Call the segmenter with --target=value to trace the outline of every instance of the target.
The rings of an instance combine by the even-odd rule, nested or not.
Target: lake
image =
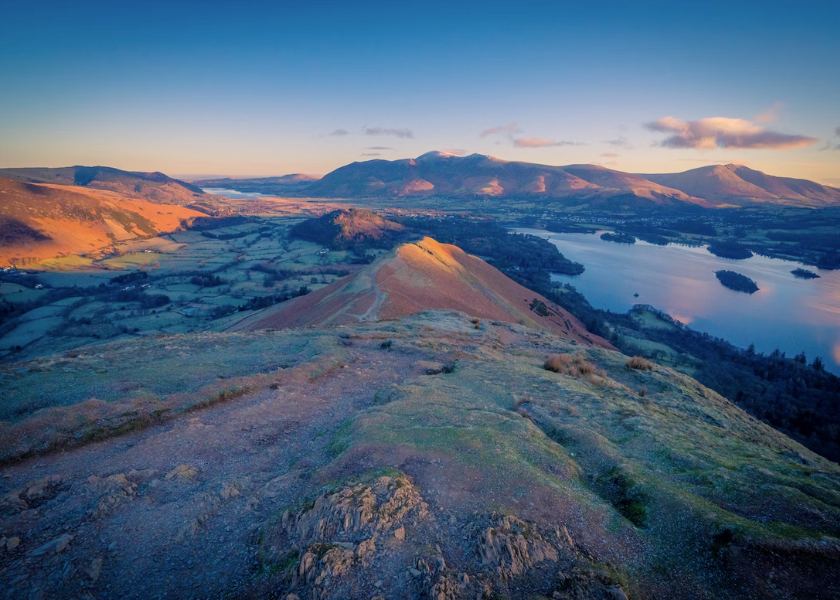
[[[272,197],[274,196],[253,192],[242,192],[230,189],[222,188],[201,188],[205,193],[224,196],[233,199],[252,199],[268,197]]]
[[[550,240],[567,259],[584,264],[586,271],[580,276],[552,275],[553,280],[574,285],[594,307],[624,313],[635,304],[650,304],[695,329],[726,340],[742,348],[754,343],[757,350],[766,353],[778,348],[790,357],[804,351],[809,361],[820,355],[829,371],[840,375],[840,271],[828,271],[794,262],[758,256],[743,260],[731,260],[713,256],[703,247],[691,247],[679,245],[657,246],[638,240],[633,246],[600,240],[600,235],[554,233],[532,229],[514,229],[518,232],[531,234]],[[760,289],[753,295],[724,288],[715,277],[715,271],[722,269],[736,271],[754,280]],[[794,278],[790,271],[799,266],[820,274],[820,279],[804,280]]]

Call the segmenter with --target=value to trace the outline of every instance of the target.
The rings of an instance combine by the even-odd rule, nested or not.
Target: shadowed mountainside
[[[22,168],[0,169],[0,176],[28,183],[42,183],[82,187],[116,192],[125,196],[144,199],[155,203],[168,204],[188,205],[199,199],[204,193],[199,187],[167,176],[160,172],[149,173],[124,171],[108,167],[97,166],[93,167],[75,166],[62,168]]]
[[[233,329],[237,331],[348,324],[369,321],[394,319],[430,309],[449,309],[463,311],[478,318],[495,320],[548,329],[559,335],[590,345],[613,348],[608,342],[588,332],[576,318],[543,297],[518,284],[479,258],[467,254],[455,246],[441,244],[427,237],[417,242],[404,244],[361,271],[306,296],[269,308],[238,323]]]
[[[182,221],[204,214],[182,206],[156,204],[142,199],[130,198],[112,192],[62,186],[28,184],[0,177],[0,263],[24,264],[65,254],[74,254],[98,251],[118,241],[151,236],[163,231],[171,231],[179,227]]]

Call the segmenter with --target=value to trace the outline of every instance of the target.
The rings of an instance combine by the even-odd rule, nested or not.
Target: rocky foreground
[[[0,374],[5,402],[19,407],[20,418],[0,428],[0,447],[5,463],[0,481],[0,581],[8,597],[35,598],[431,598],[438,600],[468,598],[837,598],[840,592],[840,468],[758,421],[687,376],[616,353],[513,323],[481,320],[454,311],[428,311],[394,321],[368,322],[330,328],[173,336],[116,342],[93,347],[76,356],[55,356],[7,367]],[[38,411],[39,404],[65,406]]]

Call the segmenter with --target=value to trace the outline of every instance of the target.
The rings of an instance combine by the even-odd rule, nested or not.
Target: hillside
[[[536,197],[585,199],[593,204],[603,203],[616,196],[630,197],[642,205],[698,204],[702,206],[711,206],[707,202],[666,186],[649,181],[639,176],[612,170],[594,165],[574,165],[563,167],[500,160],[494,157],[476,154],[464,157],[438,152],[430,152],[417,158],[391,161],[379,160],[352,163],[333,171],[305,189],[306,195],[329,197],[382,197],[389,198],[443,196],[473,198],[479,197],[496,198]]]
[[[304,221],[291,228],[290,237],[302,239],[323,245],[335,250],[345,250],[352,249],[361,251],[369,247],[390,248],[400,237],[404,237],[405,226],[385,219],[368,210],[360,209],[332,211],[318,218]]]
[[[234,329],[239,331],[329,325],[341,325],[373,320],[394,319],[430,309],[447,309],[463,311],[478,318],[517,323],[548,330],[585,344],[611,348],[608,342],[589,333],[577,319],[539,295],[516,283],[480,259],[465,253],[455,246],[441,244],[428,237],[418,242],[404,244],[363,270],[304,297],[270,308],[239,323]]]
[[[331,600],[351,598],[545,598],[573,600],[836,598],[840,592],[840,468],[758,421],[687,376],[636,360],[637,371],[617,352],[582,345],[540,329],[482,319],[478,328],[469,315],[448,311],[428,311],[393,321],[357,322],[334,328],[154,336],[119,341],[0,367],[6,411],[14,415],[0,428],[0,451],[6,463],[0,483],[0,522],[5,549],[0,559],[8,591],[24,596],[301,598]],[[570,366],[556,373],[542,368],[547,356]],[[11,457],[38,453],[16,463]]]
[[[737,204],[766,203],[811,207],[835,206],[840,204],[840,189],[824,186],[808,180],[772,176],[740,165],[729,164],[706,166],[680,173],[664,174],[644,174],[640,176],[659,184],[676,188],[688,194],[710,200]]]
[[[204,214],[183,206],[166,206],[112,192],[93,190],[87,188],[23,183],[0,177],[0,264],[24,265],[61,255],[95,252],[111,246],[114,242],[155,235],[160,232],[176,230],[182,221]]]
[[[108,167],[93,167],[76,166],[63,168],[24,168],[0,169],[0,176],[27,183],[41,183],[83,187],[116,192],[125,196],[144,199],[154,203],[186,205],[196,202],[203,194],[201,188],[185,182],[171,178],[159,172],[149,173],[124,171]]]

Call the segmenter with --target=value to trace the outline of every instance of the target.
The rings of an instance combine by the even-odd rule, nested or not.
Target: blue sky
[[[80,2],[33,2],[4,7],[5,26],[0,49],[0,166],[62,166],[72,164],[102,164],[133,170],[158,170],[173,174],[276,175],[295,172],[324,173],[354,160],[413,157],[433,149],[487,153],[506,159],[560,164],[595,163],[632,172],[680,171],[717,162],[737,162],[775,174],[804,177],[840,186],[840,3],[705,2],[601,3],[526,2],[348,2],[266,3],[162,2],[128,3]]]

